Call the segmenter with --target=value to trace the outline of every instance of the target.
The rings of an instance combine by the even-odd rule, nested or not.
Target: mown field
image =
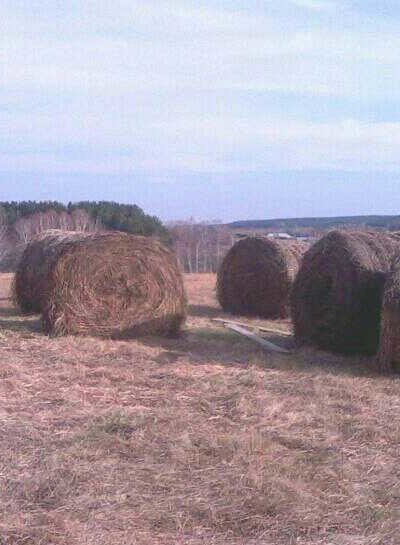
[[[378,375],[373,359],[343,358],[305,348],[292,355],[268,354],[248,340],[210,321],[221,314],[215,300],[213,275],[187,275],[186,283],[190,301],[190,314],[184,334],[178,339],[149,338],[141,341],[116,341],[71,337],[50,339],[42,334],[39,319],[19,315],[8,298],[11,275],[0,276],[0,545],[31,545],[237,544],[256,545],[399,545],[400,530],[400,377]],[[284,321],[265,325],[290,330],[290,324]]]

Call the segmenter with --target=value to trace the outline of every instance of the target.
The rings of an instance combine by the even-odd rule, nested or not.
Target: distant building
[[[267,237],[272,238],[284,240],[293,239],[294,237],[288,233],[280,232],[276,233],[268,233]]]
[[[308,240],[313,237],[312,236],[309,232],[301,232],[297,231],[293,233],[292,232],[292,236],[297,239],[304,240]]]

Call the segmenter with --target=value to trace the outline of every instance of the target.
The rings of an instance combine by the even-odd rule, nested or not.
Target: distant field
[[[247,220],[230,222],[229,226],[235,229],[240,228],[250,229],[265,228],[293,229],[300,228],[329,229],[341,227],[364,228],[392,229],[390,230],[399,229],[400,225],[400,216],[380,215],[365,215],[361,216],[316,217],[288,218],[262,220]]]
[[[346,359],[306,348],[293,355],[267,354],[251,342],[213,323],[210,318],[222,315],[214,295],[215,276],[211,274],[186,275],[191,310],[184,335],[177,339],[150,338],[139,341],[116,341],[71,337],[50,339],[42,334],[38,317],[20,316],[7,298],[12,275],[0,275],[0,545],[149,545],[153,544],[224,545],[398,545],[400,528],[400,378],[378,376],[373,359]],[[251,321],[290,331],[290,322]]]

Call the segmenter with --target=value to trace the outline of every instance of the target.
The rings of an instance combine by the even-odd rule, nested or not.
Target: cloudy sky
[[[400,1],[394,0],[85,0],[1,0],[0,11],[0,199],[56,199],[60,200],[105,199],[136,203],[165,219],[235,219],[400,212]]]

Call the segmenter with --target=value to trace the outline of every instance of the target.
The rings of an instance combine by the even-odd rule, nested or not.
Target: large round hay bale
[[[0,273],[6,273],[15,272],[17,268],[22,255],[26,247],[26,244],[17,244],[12,247],[5,250],[3,254],[0,259]]]
[[[16,268],[14,279],[12,285],[12,298],[15,304],[26,314],[39,314],[42,310],[42,305],[45,298],[48,286],[48,274],[53,262],[58,256],[59,245],[63,240],[67,241],[75,239],[80,241],[85,233],[71,232],[66,232],[59,230],[49,230],[41,233],[32,239],[24,248]]]
[[[278,241],[263,237],[247,237],[235,243],[225,257],[218,272],[217,283],[217,298],[222,308],[226,311],[234,314],[256,316],[267,318],[280,318],[288,316],[289,310],[289,296],[293,280],[297,272],[301,258],[308,245],[295,241]]]
[[[374,354],[378,346],[383,289],[386,276],[390,269],[393,256],[399,247],[399,238],[388,233],[364,232],[332,231],[317,242],[306,252],[292,290],[292,315],[296,340],[300,344],[314,344],[323,349],[346,354]]]
[[[379,347],[378,354],[378,362],[382,371],[389,371],[399,366],[400,362],[400,256],[397,256],[394,262],[392,270],[386,281],[383,298],[381,318],[381,326]]]
[[[172,334],[177,332],[185,318],[186,302],[182,279],[174,253],[155,239],[116,232],[98,233],[68,233],[50,232],[29,244],[16,274],[15,287],[15,297],[23,310],[41,312],[45,331],[53,335],[72,334],[93,335],[112,338],[120,338],[148,334]]]

